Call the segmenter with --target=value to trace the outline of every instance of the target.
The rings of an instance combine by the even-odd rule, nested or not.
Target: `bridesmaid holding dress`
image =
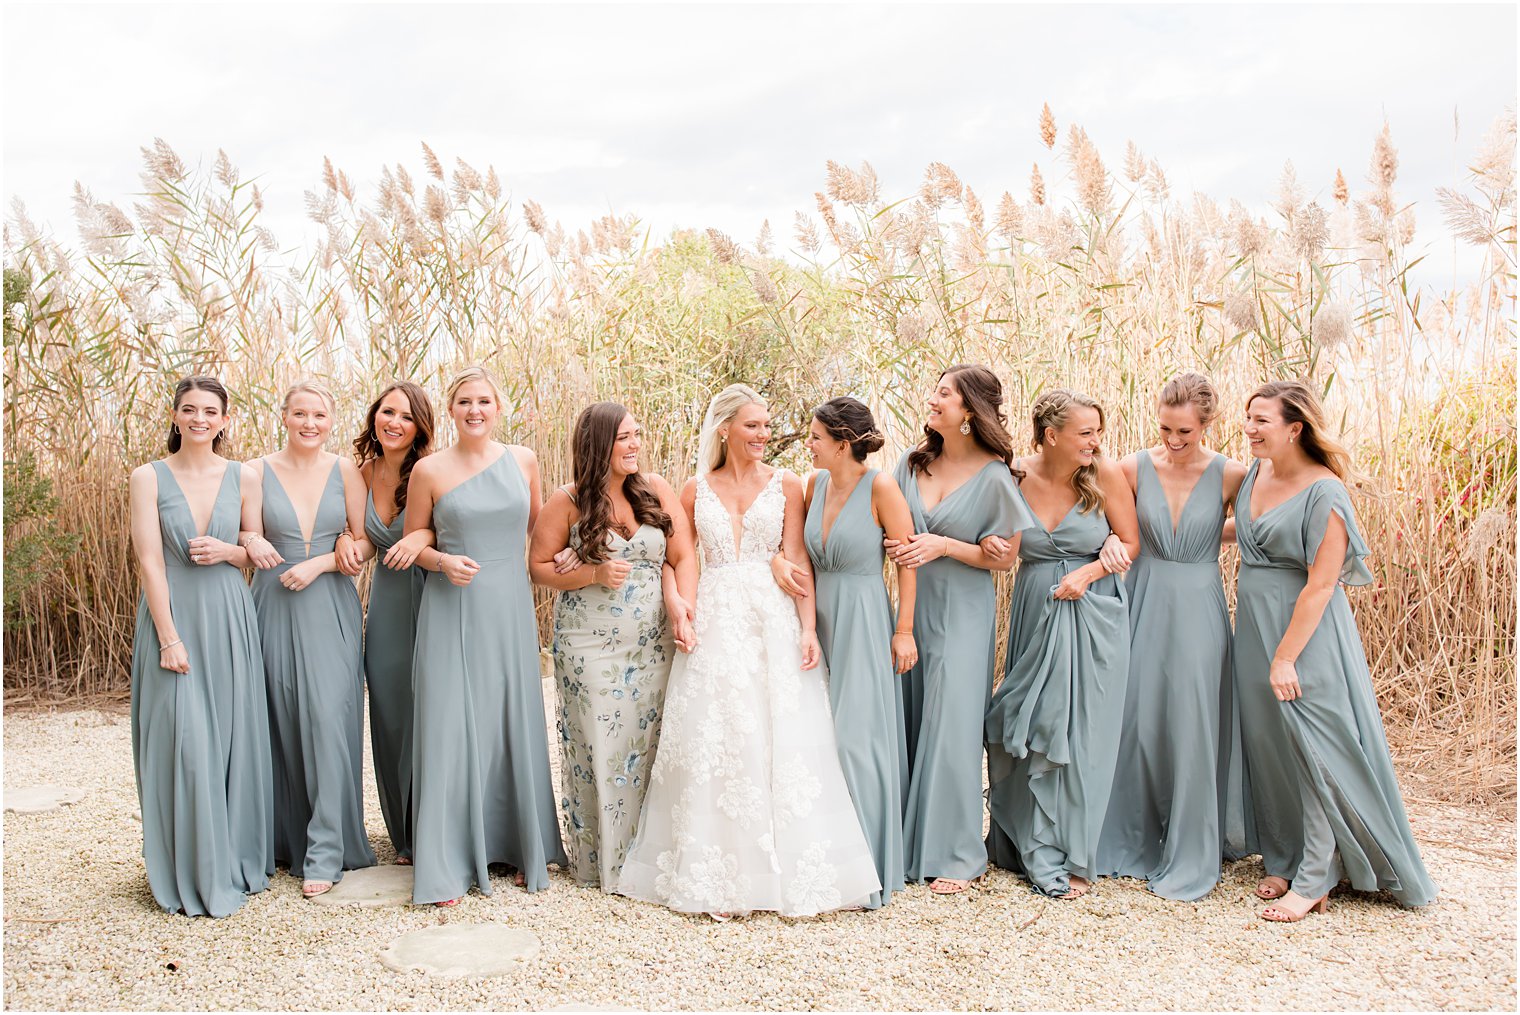
[[[1209,380],[1199,373],[1185,373],[1171,380],[1160,393],[1156,415],[1162,443],[1124,458],[1119,466],[1135,494],[1142,552],[1132,568],[1118,536],[1110,536],[1101,558],[1112,571],[1128,570],[1126,585],[1130,601],[1130,668],[1116,774],[1097,855],[1099,872],[1147,880],[1150,891],[1167,898],[1190,901],[1204,897],[1219,880],[1221,852],[1245,854],[1239,751],[1230,677],[1231,626],[1217,557],[1228,513],[1246,467],[1204,447],[1202,441],[1218,410],[1217,396]]]
[[[1263,384],[1247,402],[1244,432],[1255,460],[1236,498],[1236,533],[1240,552],[1234,670],[1256,829],[1266,874],[1256,894],[1277,901],[1259,914],[1271,922],[1296,922],[1312,911],[1326,912],[1328,892],[1344,877],[1359,891],[1386,889],[1405,907],[1432,903],[1437,892],[1423,865],[1402,804],[1358,628],[1341,584],[1365,585],[1374,580],[1364,561],[1370,552],[1360,533],[1343,479],[1349,471],[1349,456],[1329,435],[1317,397],[1302,381]]]
[[[256,573],[251,589],[259,620],[270,717],[275,795],[274,846],[276,862],[289,864],[292,875],[303,879],[302,892],[307,899],[328,892],[346,870],[372,866],[376,860],[367,838],[363,813],[362,776],[363,699],[362,610],[354,581],[339,570],[335,542],[345,527],[358,532],[363,524],[364,485],[353,462],[322,450],[335,420],[335,400],[325,388],[305,380],[287,390],[281,409],[287,432],[286,448],[251,463],[261,479],[263,531],[279,560]]]
[[[416,625],[426,573],[414,564],[417,556],[431,542],[432,530],[420,529],[403,539],[408,480],[416,463],[430,452],[434,428],[433,409],[423,389],[409,381],[397,381],[388,386],[369,407],[363,432],[353,442],[360,474],[367,487],[363,537],[357,540],[346,533],[338,541],[339,563],[345,573],[358,577],[364,560],[373,555],[379,558],[372,575],[366,619],[363,659],[368,692],[372,754],[382,815],[399,865],[411,864],[413,691],[412,664]]]
[[[1019,539],[1020,566],[1012,593],[1005,676],[986,715],[990,826],[986,842],[988,857],[998,866],[1024,874],[1039,892],[1065,900],[1084,895],[1097,872],[1097,847],[1115,771],[1129,665],[1129,619],[1124,585],[1098,558],[1109,532],[1117,533],[1131,556],[1140,550],[1133,497],[1117,464],[1099,457],[1104,416],[1098,403],[1079,393],[1058,389],[1039,396],[1033,407],[1033,444],[1040,454],[1015,464],[1019,494],[1038,523]]]
[[[864,905],[877,909],[904,887],[902,808],[909,779],[901,693],[895,674],[906,672],[918,659],[911,627],[916,591],[916,572],[902,565],[897,568],[901,604],[894,613],[883,580],[884,536],[906,542],[913,533],[913,519],[904,496],[892,477],[865,465],[865,457],[885,443],[867,406],[852,397],[837,397],[815,408],[807,442],[816,469],[807,483],[805,541],[814,572],[818,636],[829,678],[828,689],[843,772],[882,887]]]
[[[229,415],[227,391],[215,377],[193,376],[181,380],[175,389],[167,457],[135,468],[129,480],[131,534],[144,588],[136,619],[131,678],[131,733],[144,840],[143,853],[153,898],[165,912],[222,918],[241,908],[247,894],[264,891],[273,870],[271,765],[262,665],[254,607],[240,569],[250,564],[246,547],[238,545],[240,528],[249,530],[245,541],[257,540],[259,489],[253,470],[219,456]]]
[[[418,618],[414,657],[414,902],[454,906],[473,886],[490,895],[489,864],[503,863],[516,869],[516,882],[533,892],[549,887],[547,864],[566,865],[554,803],[545,727],[534,607],[526,567],[526,544],[539,514],[540,484],[537,457],[526,447],[496,443],[491,436],[502,409],[499,388],[483,367],[464,368],[448,386],[447,407],[458,433],[455,445],[418,461],[410,478],[405,531],[434,530],[437,544],[421,551],[416,561],[429,573]]]
[[[987,854],[982,842],[981,731],[991,694],[996,632],[995,590],[991,570],[1009,571],[1015,560],[1011,538],[1035,522],[1016,494],[1011,473],[1012,443],[1004,422],[1002,385],[984,366],[960,364],[945,370],[927,400],[928,413],[922,442],[900,460],[894,475],[912,513],[914,533],[908,540],[884,540],[893,564],[919,570],[912,626],[920,657],[902,680],[909,777],[904,824],[905,877],[915,882],[931,878],[930,890],[938,895],[962,892],[986,871]]]

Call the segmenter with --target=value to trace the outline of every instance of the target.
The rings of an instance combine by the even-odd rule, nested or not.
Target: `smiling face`
[[[958,433],[961,425],[967,418],[968,414],[966,410],[963,397],[956,386],[952,375],[946,374],[940,378],[926,400],[928,411],[926,426],[942,435]]]
[[[1179,405],[1160,405],[1157,411],[1157,423],[1162,444],[1169,456],[1180,461],[1189,458],[1202,440],[1204,431],[1196,406],[1190,402]]]
[[[284,409],[283,421],[287,431],[287,446],[310,450],[320,449],[326,441],[334,423],[333,415],[325,399],[312,391],[296,391],[289,396]]]
[[[1302,429],[1302,423],[1289,423],[1285,421],[1281,402],[1278,398],[1256,397],[1248,405],[1243,429],[1251,453],[1254,457],[1273,459],[1289,451],[1292,447]]]
[[[850,449],[848,443],[832,437],[822,422],[815,417],[811,420],[808,435],[804,442],[811,454],[813,468],[826,469],[832,465],[845,461]]]
[[[416,436],[418,428],[413,416],[409,398],[397,388],[385,394],[376,410],[373,422],[375,436],[385,453],[403,453],[411,447]]]
[[[1092,465],[1096,456],[1100,451],[1102,431],[1101,415],[1096,408],[1080,405],[1072,405],[1069,410],[1066,423],[1061,428],[1047,427],[1045,453],[1070,461],[1078,468]]]
[[[468,381],[458,387],[448,408],[461,438],[489,438],[500,412],[500,406],[494,390],[490,384],[484,381]]]
[[[182,446],[214,446],[214,442],[227,426],[228,418],[218,395],[210,391],[191,389],[182,394],[174,409],[173,421],[179,430]]]
[[[637,473],[639,469],[638,457],[642,444],[642,430],[637,421],[631,414],[627,414],[619,424],[610,455],[610,476],[615,480]]]
[[[762,460],[765,447],[770,439],[770,415],[767,408],[760,404],[748,403],[738,410],[725,428],[720,429],[720,435],[726,436],[727,454],[740,461],[758,462]]]

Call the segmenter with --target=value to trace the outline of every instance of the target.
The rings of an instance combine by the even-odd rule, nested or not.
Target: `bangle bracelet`
[[[179,645],[183,644],[183,639],[181,638],[163,645],[161,645],[160,651],[162,652]]]
[[[893,634],[894,636],[901,635],[912,636],[912,631],[910,630],[906,631],[898,630],[894,630]]]

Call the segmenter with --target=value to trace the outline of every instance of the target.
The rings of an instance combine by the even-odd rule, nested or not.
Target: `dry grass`
[[[457,364],[482,360],[502,378],[515,409],[505,434],[538,450],[549,482],[568,479],[568,429],[578,407],[602,396],[626,400],[645,422],[649,465],[678,482],[688,473],[701,412],[711,392],[737,378],[759,385],[773,402],[780,461],[797,467],[808,406],[848,391],[876,406],[890,434],[886,462],[914,438],[923,390],[941,366],[962,358],[990,363],[1008,384],[1016,438],[1025,439],[1024,411],[1040,390],[1059,383],[1087,390],[1108,407],[1112,453],[1149,443],[1153,393],[1178,370],[1207,370],[1232,406],[1262,379],[1304,375],[1320,386],[1363,471],[1358,503],[1378,582],[1353,596],[1392,739],[1406,764],[1448,799],[1509,802],[1515,794],[1515,259],[1514,114],[1504,117],[1474,156],[1465,187],[1440,193],[1440,207],[1458,237],[1485,252],[1483,276],[1462,290],[1437,295],[1409,283],[1415,211],[1397,195],[1397,153],[1387,129],[1375,138],[1364,192],[1352,191],[1339,171],[1326,206],[1310,201],[1288,165],[1269,223],[1235,203],[1172,194],[1161,167],[1130,143],[1115,176],[1079,126],[1060,134],[1047,108],[1036,129],[1052,156],[1034,169],[1025,202],[1008,193],[986,203],[945,164],[931,164],[916,195],[889,201],[872,168],[830,165],[813,213],[797,213],[791,257],[779,257],[768,223],[750,246],[713,230],[652,237],[633,218],[606,217],[572,234],[532,202],[513,202],[494,171],[444,163],[424,145],[423,173],[384,167],[377,198],[364,201],[346,174],[328,164],[307,205],[326,233],[316,251],[282,252],[259,222],[261,195],[221,153],[210,169],[189,169],[164,142],[144,150],[144,196],[130,214],[78,191],[82,246],[71,249],[33,227],[18,205],[6,229],[6,266],[27,282],[22,300],[6,307],[5,430],[9,454],[34,453],[62,497],[56,519],[84,542],[20,608],[21,627],[6,633],[6,688],[39,697],[119,692],[126,684],[137,584],[127,545],[125,473],[159,452],[171,382],[191,369],[222,375],[237,400],[233,453],[247,458],[278,445],[276,399],[290,379],[316,373],[341,392],[347,437],[371,395],[390,376],[412,377],[436,392]],[[1217,446],[1244,455],[1233,413],[1227,413]]]

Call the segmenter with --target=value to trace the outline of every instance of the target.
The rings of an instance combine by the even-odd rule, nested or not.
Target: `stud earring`
[[[959,431],[963,436],[970,435],[973,430],[969,421],[969,416],[959,425]]]

